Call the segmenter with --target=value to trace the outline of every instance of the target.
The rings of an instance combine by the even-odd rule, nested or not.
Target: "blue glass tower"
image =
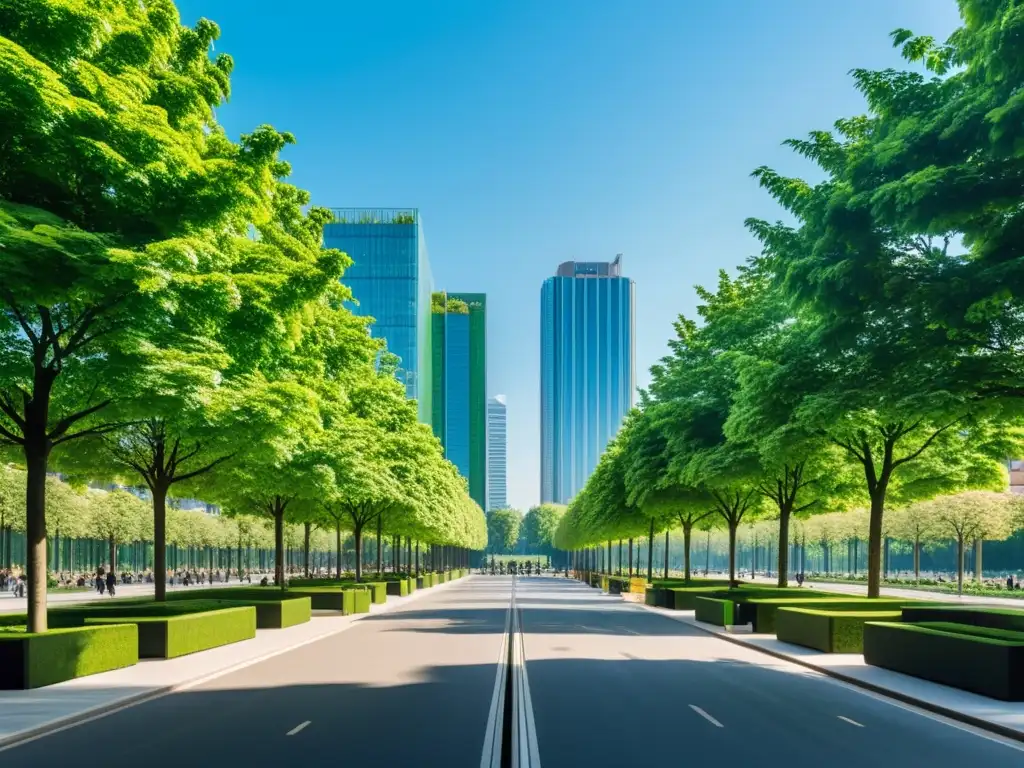
[[[541,501],[566,504],[582,489],[609,442],[615,435],[634,402],[635,382],[634,323],[634,281],[621,275],[621,255],[611,262],[566,262],[560,265],[555,276],[544,281],[541,292]]]
[[[324,246],[346,252],[353,261],[341,281],[350,288],[356,302],[351,308],[355,313],[374,318],[371,334],[386,339],[388,350],[400,358],[398,376],[405,385],[409,397],[417,399],[420,421],[431,423],[431,351],[430,347],[432,282],[428,254],[418,211],[414,209],[352,209],[334,209],[334,220],[324,227]]]

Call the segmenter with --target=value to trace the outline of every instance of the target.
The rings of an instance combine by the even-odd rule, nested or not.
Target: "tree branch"
[[[225,456],[220,457],[203,467],[186,473],[171,480],[172,485],[174,483],[188,480],[206,473],[210,471],[220,464],[231,459],[236,454],[230,454]]]
[[[931,444],[937,437],[960,421],[962,417],[958,417],[957,419],[945,425],[933,433],[916,451],[909,455],[899,459],[895,459],[892,463],[892,470],[900,466],[919,457]]]
[[[112,401],[108,399],[88,408],[82,410],[68,416],[58,422],[48,436],[52,439],[62,436],[74,423],[101,410],[109,405]]]

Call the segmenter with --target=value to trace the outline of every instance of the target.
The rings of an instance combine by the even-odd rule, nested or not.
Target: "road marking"
[[[502,734],[504,723],[504,711],[505,689],[509,668],[509,639],[511,627],[516,583],[513,578],[510,591],[502,642],[496,669],[494,687],[490,704],[484,742],[481,757],[480,768],[500,768],[502,754]]]
[[[294,728],[285,735],[289,736],[293,736],[299,733],[312,723],[310,721],[305,721]]]
[[[700,707],[692,704],[688,706],[699,715],[718,728],[724,728],[724,726]]]
[[[512,669],[514,688],[512,700],[513,705],[512,764],[518,768],[541,768],[534,715],[526,665],[525,638],[521,613],[515,603],[515,595],[513,595],[512,639],[513,645]]]
[[[865,726],[851,719],[844,716],[838,716],[838,719],[855,726],[861,728],[865,727]]]

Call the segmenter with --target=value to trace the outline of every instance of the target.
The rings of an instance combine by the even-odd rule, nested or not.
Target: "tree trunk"
[[[376,567],[377,579],[383,571],[382,552],[382,514],[378,512],[377,519],[377,528],[376,532],[377,536],[376,547]]]
[[[284,505],[280,504],[280,499],[275,499],[273,510],[274,521],[275,549],[275,569],[274,578],[279,589],[284,590],[285,586],[284,539]]]
[[[617,571],[617,575],[621,577],[623,572],[622,566],[623,544],[623,540],[620,538],[618,541],[618,556]]]
[[[28,633],[39,633],[47,631],[47,546],[45,508],[45,483],[48,464],[49,441],[46,435],[46,421],[41,424],[39,444],[31,449],[27,440],[25,450],[27,468],[26,487],[26,567],[28,606],[27,615]]]
[[[652,583],[653,573],[653,555],[654,533],[654,521],[652,517],[650,523],[648,541],[647,566],[647,571],[646,578],[648,583]]]
[[[160,484],[155,484],[150,488],[153,499],[154,527],[154,599],[158,602],[165,602],[166,596],[167,559],[166,542],[166,522],[167,518],[166,501],[169,486]]]
[[[362,548],[363,542],[362,531],[363,523],[355,523],[354,530],[355,580],[358,584],[361,580],[362,572]]]
[[[341,525],[339,521],[336,521],[336,578],[340,580],[342,571],[341,563],[342,557],[342,548]]]
[[[879,480],[874,490],[871,494],[871,500],[868,547],[868,584],[867,595],[869,599],[878,598],[880,594],[880,582],[881,572],[883,519],[887,485],[890,471],[889,466],[884,466]]]
[[[784,588],[788,586],[789,556],[789,536],[791,508],[780,508],[779,529],[778,564],[777,587]]]
[[[692,530],[692,524],[683,524],[684,545],[684,569],[685,579],[688,583],[691,578],[691,552]]]
[[[113,535],[108,537],[108,561],[111,574],[116,572],[116,543]]]
[[[420,567],[420,543],[417,539],[415,550],[415,573],[418,578],[421,572]]]
[[[735,570],[736,566],[736,543],[738,523],[729,521],[729,578],[730,586],[736,586]]]
[[[962,596],[965,566],[965,545],[964,538],[962,535],[957,538],[957,553],[958,575],[958,592]]]
[[[631,537],[628,541],[628,577],[632,579],[633,573],[633,540]]]
[[[975,557],[974,561],[975,581],[980,583],[983,579],[983,539],[979,538],[975,540]]]
[[[311,523],[307,521],[304,525],[304,575],[307,580],[310,576],[310,550],[311,528]]]
[[[919,581],[920,563],[921,543],[919,535],[918,535],[915,540],[913,548],[913,563],[915,579],[915,582]]]
[[[668,529],[666,529],[665,536],[664,568],[664,577],[667,581],[669,577],[669,555],[670,533]]]

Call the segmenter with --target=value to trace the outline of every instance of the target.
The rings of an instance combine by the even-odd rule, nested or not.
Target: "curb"
[[[986,732],[993,733],[1016,742],[1024,743],[1024,731],[1019,730],[988,721],[918,698],[882,687],[833,670],[817,666],[810,662],[759,646],[727,633],[722,633],[702,626],[697,622],[682,621],[643,603],[633,603],[637,608],[689,626],[699,631],[725,641],[805,668],[853,687],[868,691],[883,698],[894,700]]]
[[[169,694],[189,689],[214,679],[293,651],[310,644],[341,634],[365,618],[393,611],[386,602],[380,611],[361,614],[356,614],[352,621],[338,630],[305,640],[290,646],[268,652],[260,656],[194,678],[132,694],[112,704],[100,704],[79,712],[64,716],[43,724],[0,738],[0,753],[22,744],[108,716]],[[426,589],[418,590],[404,599],[403,607],[415,599],[417,595],[437,594]],[[463,580],[459,579],[437,585],[442,588]],[[396,602],[390,606],[399,606]]]

